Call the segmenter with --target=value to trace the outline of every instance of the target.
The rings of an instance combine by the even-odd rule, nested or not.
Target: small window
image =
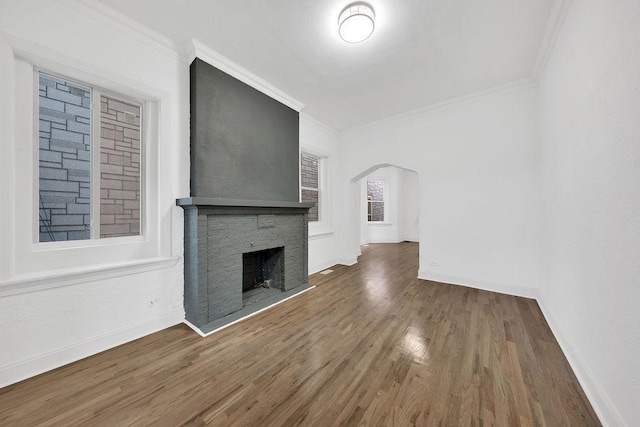
[[[367,181],[367,220],[370,222],[384,222],[384,181],[377,180],[375,181]]]
[[[141,152],[143,104],[127,97],[42,72],[37,72],[39,145],[38,164],[38,242],[51,242],[141,235],[141,179],[142,159]]]
[[[301,165],[300,169],[301,173],[301,199],[303,203],[312,203],[313,207],[309,211],[308,218],[310,222],[316,222],[320,220],[319,211],[320,192],[319,179],[320,158],[306,153],[301,153]]]

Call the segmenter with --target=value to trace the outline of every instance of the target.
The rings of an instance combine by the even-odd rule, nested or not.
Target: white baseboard
[[[339,263],[337,259],[332,259],[332,260],[313,266],[309,265],[309,269],[308,274],[310,275],[327,269]]]
[[[39,355],[16,363],[0,367],[0,388],[7,386],[87,357],[150,334],[180,323],[184,322],[184,310],[179,310],[154,319],[149,320],[130,326],[93,338]]]
[[[339,264],[347,266],[351,266],[357,264],[358,261],[356,257],[351,258],[337,258],[334,264]]]
[[[418,275],[418,279],[428,280],[448,284],[460,285],[484,290],[512,295],[522,297],[534,299],[538,299],[538,288],[518,287],[497,283],[464,278],[419,270]]]
[[[405,240],[375,240],[373,241],[361,242],[361,245],[376,244],[395,244],[403,242]]]
[[[604,426],[619,426],[623,427],[627,425],[604,390],[599,383],[580,354],[562,334],[556,323],[540,297],[538,289],[516,287],[495,283],[468,279],[419,270],[418,279],[434,281],[442,283],[466,286],[494,292],[535,299],[561,348],[587,397],[597,415]]]
[[[603,426],[618,426],[623,427],[627,425],[606,393],[588,367],[586,362],[581,355],[570,342],[565,338],[550,312],[547,309],[541,298],[537,298],[537,302],[552,332],[559,344],[582,388]]]
[[[309,275],[317,273],[338,264],[342,265],[351,266],[357,264],[357,258],[335,258],[331,260],[320,264],[315,266],[309,266]]]

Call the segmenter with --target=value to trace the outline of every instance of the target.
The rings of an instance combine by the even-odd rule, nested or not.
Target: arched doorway
[[[420,207],[419,176],[415,170],[392,164],[385,163],[372,166],[351,178],[349,185],[349,223],[348,244],[353,253],[361,254],[361,244],[376,243],[388,243],[404,241],[414,241],[419,242],[419,225]]]

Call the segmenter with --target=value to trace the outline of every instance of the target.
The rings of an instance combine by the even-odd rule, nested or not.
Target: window
[[[306,153],[301,153],[301,165],[300,169],[301,173],[301,199],[303,203],[311,203],[314,205],[309,211],[308,218],[310,222],[318,222],[320,219],[320,193],[319,182],[320,158]]]
[[[373,181],[367,181],[367,220],[370,222],[381,222],[385,220],[384,215],[384,181],[378,180]]]
[[[44,72],[36,72],[38,103],[37,113],[39,137],[38,170],[38,242],[82,240],[126,236],[141,235],[141,146],[143,103],[135,100]]]

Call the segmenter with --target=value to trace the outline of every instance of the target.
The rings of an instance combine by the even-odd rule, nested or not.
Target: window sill
[[[371,222],[367,222],[368,225],[373,226],[392,226],[393,224],[394,223],[381,221],[380,222],[374,221]]]
[[[168,257],[143,260],[134,262],[115,264],[90,268],[77,269],[62,271],[53,271],[49,273],[34,275],[24,275],[8,281],[0,282],[0,298],[8,296],[15,295],[73,285],[77,284],[123,276],[172,267],[176,265],[180,259],[179,257]]]
[[[319,232],[309,233],[309,237],[308,235],[309,240],[313,240],[331,237],[331,236],[335,235],[333,231],[326,231],[324,232]]]

